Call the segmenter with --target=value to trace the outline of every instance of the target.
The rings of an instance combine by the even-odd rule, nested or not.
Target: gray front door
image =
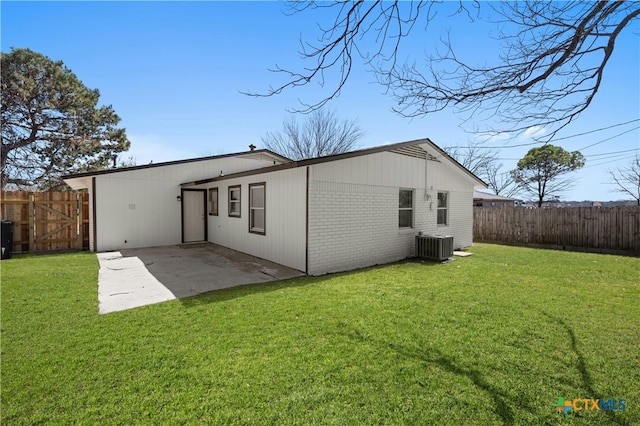
[[[207,239],[206,232],[206,190],[182,190],[182,239],[183,243],[204,241]]]

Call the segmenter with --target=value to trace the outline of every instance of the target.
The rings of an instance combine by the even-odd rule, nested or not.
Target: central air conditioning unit
[[[445,236],[437,235],[433,236],[421,235],[415,236],[415,256],[419,258],[434,259],[432,260],[444,261],[453,256],[453,236]]]

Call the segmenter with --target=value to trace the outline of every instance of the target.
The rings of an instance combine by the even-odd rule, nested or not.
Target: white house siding
[[[414,234],[413,229],[405,230],[398,230],[398,189],[393,187],[351,184],[315,180],[310,183],[309,200],[309,274],[314,275],[345,270],[402,259],[408,256]]]
[[[473,229],[473,192],[471,189],[468,193],[460,191],[450,192],[449,226],[443,227],[439,233],[454,236],[454,248],[457,249],[468,247],[472,245]]]
[[[450,164],[446,158],[428,162],[425,174],[425,160],[388,152],[378,153],[311,165],[309,196],[309,228],[308,273],[314,275],[351,269],[400,260],[414,255],[415,235],[420,231],[426,234],[444,234],[454,236],[454,246],[459,247],[470,245],[472,236],[472,204],[473,180]],[[414,190],[414,227],[409,229],[398,228],[399,188]],[[449,226],[436,226],[437,191],[447,191],[449,195]]]
[[[440,163],[428,163],[429,178],[428,180],[429,192],[432,196],[434,212],[437,208],[437,191],[445,191],[449,193],[449,199],[448,226],[435,226],[435,216],[433,224],[436,229],[429,229],[425,234],[449,235],[454,237],[454,248],[464,248],[472,245],[473,227],[473,198],[474,182],[469,180],[466,174],[456,167],[451,167],[445,164],[445,159]]]
[[[97,250],[94,239],[94,230],[95,224],[93,219],[94,217],[94,206],[93,199],[94,201],[93,186],[92,184],[93,180],[92,178],[88,178],[88,183],[87,187],[89,196],[89,248],[92,252]]]
[[[208,241],[305,272],[306,216],[306,168],[301,167],[268,173],[223,180],[206,184],[207,188],[217,187],[219,196],[219,216],[208,216]],[[249,233],[249,184],[265,182],[265,235]],[[228,217],[228,187],[241,184],[241,218]]]
[[[222,172],[228,174],[274,165],[273,157],[257,154],[247,154],[250,158],[240,156],[190,162],[105,174],[96,176],[96,195],[97,239],[97,251],[103,251],[162,245],[178,244],[182,242],[181,225],[181,204],[176,197],[181,194],[180,183],[209,178]]]

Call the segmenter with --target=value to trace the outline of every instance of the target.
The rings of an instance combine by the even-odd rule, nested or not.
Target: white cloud
[[[510,133],[506,132],[486,131],[488,132],[479,132],[475,134],[475,140],[483,142],[491,142],[495,143],[510,140],[515,136]],[[541,137],[547,133],[546,128],[539,126],[532,126],[528,128],[517,137],[517,141],[528,141],[537,137]]]
[[[526,140],[542,136],[546,133],[546,129],[544,127],[540,126],[533,126],[528,128],[519,136],[519,140]]]

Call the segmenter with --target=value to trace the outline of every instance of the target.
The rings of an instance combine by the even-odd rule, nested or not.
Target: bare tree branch
[[[307,159],[346,152],[353,149],[365,133],[360,127],[357,120],[339,119],[334,110],[318,109],[308,115],[303,123],[299,123],[297,117],[293,114],[283,121],[282,129],[277,132],[267,132],[262,138],[265,147],[286,157],[295,160]]]
[[[483,179],[486,169],[497,161],[498,156],[498,152],[494,150],[484,148],[482,142],[471,142],[465,146],[445,146],[443,150],[471,172],[475,174]]]
[[[447,54],[430,58],[425,74],[415,66],[405,66],[393,74],[391,85],[399,105],[395,111],[404,116],[413,117],[441,110],[451,105],[470,115],[483,112],[493,115],[512,131],[521,131],[533,125],[554,128],[539,140],[548,141],[562,128],[571,122],[590,105],[600,86],[604,70],[613,52],[616,39],[624,28],[640,15],[640,5],[636,3],[614,2],[526,2],[501,3],[492,7],[503,19],[497,22],[505,28],[498,34],[503,46],[499,64],[486,67],[473,67],[457,57],[450,41],[446,41]]]
[[[636,201],[638,206],[640,206],[640,155],[636,155],[626,167],[619,167],[614,171],[610,171],[609,174],[612,180],[610,183],[616,185],[615,191],[618,192],[628,194]]]
[[[488,185],[490,189],[494,191],[496,195],[500,195],[508,197],[512,197],[517,195],[521,188],[517,184],[511,172],[501,172],[502,164],[497,165],[494,163],[488,165],[485,169],[482,177]]]
[[[458,57],[449,36],[443,40],[445,53],[434,52],[427,57],[425,66],[403,61],[399,53],[402,42],[420,23],[427,29],[440,12],[450,7],[445,3],[432,1],[390,2],[351,2],[291,2],[290,13],[310,13],[318,9],[335,9],[335,18],[328,27],[319,26],[320,34],[315,45],[301,40],[301,57],[314,64],[298,72],[278,67],[273,70],[288,77],[286,82],[261,94],[249,93],[254,96],[273,96],[285,90],[315,82],[325,85],[329,81],[334,82],[322,100],[303,103],[299,111],[309,112],[319,108],[340,94],[351,74],[357,56],[376,74],[378,82],[392,93],[397,102],[394,112],[406,117],[422,116],[451,107],[475,119],[483,114],[499,124],[503,130],[521,131],[533,125],[551,128],[538,140],[547,141],[589,107],[600,88],[605,69],[615,49],[616,41],[622,32],[640,17],[640,3],[631,1],[559,2],[526,1],[493,3],[461,2],[453,14],[466,15],[471,20],[480,19],[480,8],[490,8],[498,33],[494,36],[501,44],[501,52],[494,64],[479,66]]]

